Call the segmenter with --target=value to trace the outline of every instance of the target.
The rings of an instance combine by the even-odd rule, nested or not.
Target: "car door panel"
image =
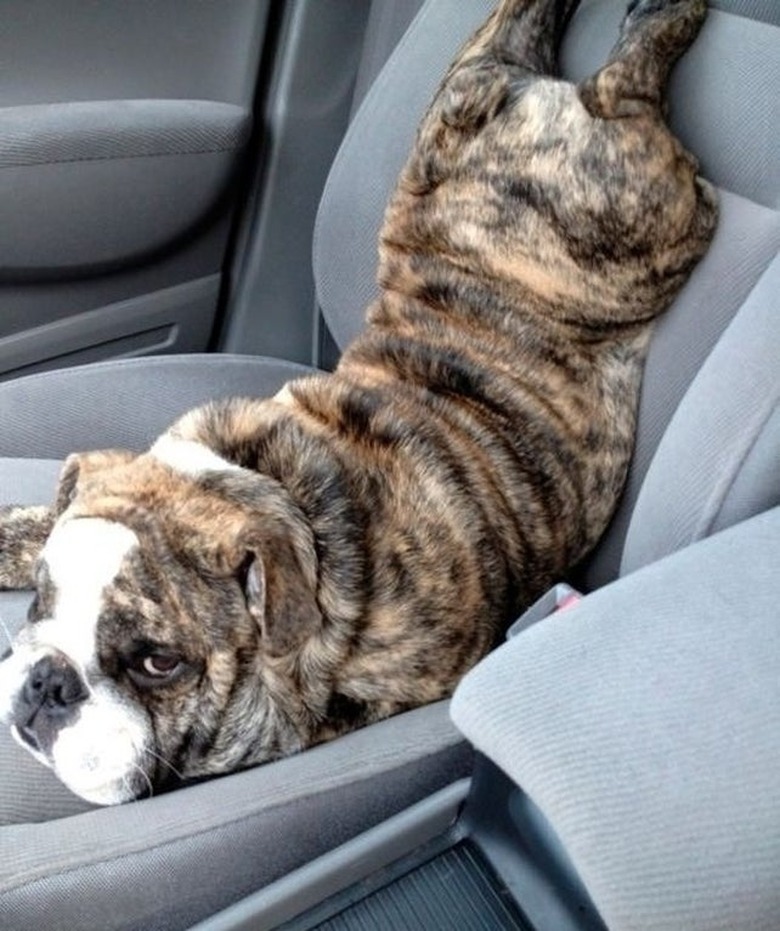
[[[211,99],[244,105],[251,101],[255,85],[256,64],[263,41],[269,0],[62,0],[3,0],[3,28],[0,32],[0,59],[3,63],[3,80],[0,84],[0,106],[120,98],[174,98]]]
[[[110,358],[124,358],[170,352],[199,352],[207,345],[211,334],[213,313],[219,298],[222,275],[216,273],[107,304],[79,313],[67,313],[59,319],[29,327],[29,315],[24,312],[16,315],[22,322],[17,331],[0,338],[0,361],[3,379],[27,375],[53,368],[89,363]]]
[[[236,160],[248,138],[251,116],[246,109],[219,101],[157,100],[122,100],[13,107],[0,110],[0,274],[6,279],[28,275],[50,278],[61,274],[78,275],[119,268],[165,248],[187,235],[206,217],[228,185]]]
[[[221,286],[220,275],[239,186],[235,184],[252,128],[252,107],[269,8],[269,0],[200,0],[182,3],[178,0],[100,0],[12,0],[4,5],[4,27],[0,34],[4,78],[0,85],[0,378],[97,358],[150,352],[206,349],[213,329]]]

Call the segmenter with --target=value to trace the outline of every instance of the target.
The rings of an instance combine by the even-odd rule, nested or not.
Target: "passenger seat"
[[[9,931],[61,927],[117,929],[187,928],[470,775],[475,747],[533,801],[562,843],[597,910],[611,929],[775,928],[780,870],[780,647],[774,591],[780,541],[780,146],[780,5],[773,0],[711,0],[711,13],[699,39],[673,75],[671,121],[721,191],[721,221],[713,247],[655,333],[643,385],[636,450],[625,496],[602,543],[576,579],[589,595],[575,608],[532,626],[478,665],[459,688],[452,708],[444,702],[391,719],[290,759],[119,808],[91,810],[0,733],[0,924]],[[50,501],[59,460],[72,450],[112,446],[144,447],[182,411],[208,398],[239,394],[269,395],[301,369],[279,361],[220,355],[132,360],[41,374],[1,385],[0,485],[3,501]],[[458,46],[493,7],[491,0],[427,0],[367,92],[348,130],[323,193],[315,237],[314,270],[322,316],[339,348],[359,330],[364,308],[374,294],[375,244],[384,204],[408,149],[418,118]],[[617,0],[584,0],[563,46],[563,71],[575,79],[595,69],[613,42],[625,5]],[[11,628],[20,623],[28,596],[2,594],[0,612]],[[381,34],[388,0],[375,0],[372,27]],[[380,54],[368,36],[363,83]]]

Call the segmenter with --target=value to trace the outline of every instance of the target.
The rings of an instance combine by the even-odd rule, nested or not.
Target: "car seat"
[[[780,258],[780,152],[777,144],[780,91],[780,6],[773,0],[711,0],[711,13],[698,41],[675,70],[671,93],[671,123],[721,191],[721,221],[712,248],[655,332],[642,389],[636,450],[624,496],[605,538],[576,578],[589,595],[575,610],[530,627],[470,673],[454,700],[455,728],[447,701],[409,712],[289,759],[117,808],[97,809],[72,796],[3,733],[0,737],[0,925],[5,929],[88,927],[107,929],[186,928],[471,773],[474,746],[497,763],[537,803],[564,842],[593,900],[611,927],[693,928],[689,917],[723,909],[724,928],[773,927],[779,902],[768,876],[780,874],[780,798],[774,777],[780,757],[780,652],[771,574],[780,550]],[[215,354],[123,360],[34,375],[0,385],[0,497],[7,502],[49,502],[60,459],[73,450],[117,446],[144,448],[183,410],[213,397],[271,394],[303,368],[276,360]],[[401,40],[371,85],[346,134],[322,196],[314,245],[314,269],[320,312],[341,348],[359,330],[364,309],[374,293],[375,244],[383,207],[408,150],[417,120],[456,49],[493,6],[491,0],[426,0]],[[563,72],[576,79],[595,69],[612,45],[624,7],[622,0],[584,0],[563,43]],[[21,623],[28,595],[3,593],[0,614],[10,630]],[[661,781],[667,786],[660,809],[644,803]],[[368,41],[366,69],[383,56]],[[704,860],[698,834],[713,844]]]

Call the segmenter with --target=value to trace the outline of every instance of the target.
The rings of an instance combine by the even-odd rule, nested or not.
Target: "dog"
[[[29,617],[0,668],[0,711],[19,741],[77,794],[97,804],[121,803],[189,780],[230,772],[293,753],[398,712],[447,696],[520,611],[589,552],[604,531],[622,489],[632,448],[642,365],[654,321],[669,305],[709,245],[718,217],[714,191],[664,121],[664,93],[670,69],[694,39],[706,14],[706,0],[633,0],[605,67],[576,86],[556,77],[557,44],[578,0],[505,0],[460,52],[420,124],[415,144],[387,209],[379,250],[380,296],[367,312],[366,327],[332,372],[291,381],[272,399],[217,402],[186,414],[145,453],[106,451],[73,455],[66,461],[53,508],[5,508],[0,516],[0,586],[35,588]]]

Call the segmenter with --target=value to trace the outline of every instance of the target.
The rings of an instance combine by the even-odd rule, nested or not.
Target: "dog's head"
[[[58,519],[36,565],[34,598],[27,621],[0,669],[0,713],[9,720],[16,738],[78,795],[101,805],[122,802],[181,780],[228,771],[301,748],[307,710],[285,683],[299,647],[321,626],[316,598],[317,566],[311,529],[276,481],[227,463],[198,444],[164,438],[148,454],[98,453],[71,457],[65,466],[57,499]]]

